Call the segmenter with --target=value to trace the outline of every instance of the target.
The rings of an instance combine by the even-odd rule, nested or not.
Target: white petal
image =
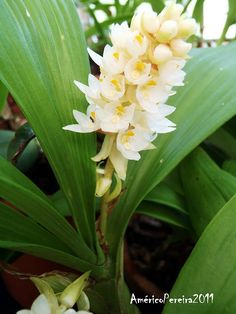
[[[177,109],[173,106],[165,105],[166,104],[161,104],[158,106],[158,110],[163,116],[167,116],[174,112]]]
[[[77,312],[73,309],[69,309],[65,311],[64,314],[76,314]]]
[[[98,54],[89,48],[87,48],[88,53],[90,57],[95,63],[96,64],[99,66],[103,65],[102,64],[102,57]]]
[[[86,124],[91,121],[89,117],[85,114],[77,110],[73,110],[73,115],[76,120],[78,123],[84,125],[82,124]]]
[[[70,125],[63,127],[63,131],[64,130],[80,133],[85,133],[94,132],[94,128],[84,128],[83,126],[83,128],[78,124],[72,124],[74,125]]]
[[[96,186],[96,190],[95,193],[97,197],[101,197],[107,192],[110,187],[112,183],[112,180],[108,178],[104,177],[99,177],[101,178],[98,178]]]
[[[19,310],[21,311],[17,311],[16,314],[32,314],[34,313],[30,310]]]
[[[91,159],[96,162],[98,162],[107,158],[109,155],[111,151],[113,143],[115,139],[115,136],[107,135],[106,135],[104,140],[100,151],[97,155],[92,158]]]
[[[50,306],[46,298],[42,293],[33,303],[31,309],[31,311],[35,314],[50,314],[51,312]]]
[[[134,59],[130,59],[127,63],[124,70],[125,76],[128,81],[129,82],[135,84],[142,84],[148,80],[151,68],[151,64],[149,63],[142,62],[141,60],[137,58],[132,58]]]
[[[80,91],[86,95],[88,94],[89,88],[88,86],[78,81],[74,80],[74,84],[80,89]]]
[[[121,180],[125,180],[126,178],[127,167],[128,163],[128,159],[124,158],[120,151],[118,151],[115,145],[114,145],[110,155],[109,157],[114,168],[118,176]]]

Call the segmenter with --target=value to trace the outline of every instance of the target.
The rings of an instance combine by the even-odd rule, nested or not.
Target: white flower
[[[102,57],[91,49],[89,48],[87,48],[88,53],[90,57],[95,63],[96,64],[100,67],[102,66]]]
[[[126,63],[126,59],[123,52],[115,48],[108,45],[106,45],[104,49],[102,66],[105,72],[105,73],[118,74],[122,73],[124,70],[125,65]]]
[[[100,87],[99,80],[94,76],[90,74],[89,73],[88,80],[88,86],[80,82],[75,80],[74,83],[80,90],[83,94],[84,93],[88,100],[89,102],[90,98],[92,99],[99,99],[100,97]]]
[[[159,67],[159,73],[160,79],[162,82],[171,86],[182,86],[184,85],[183,82],[185,75],[185,73],[182,69],[186,63],[185,60],[178,58],[180,59],[174,58],[176,59],[173,59],[164,64],[161,64]]]
[[[166,43],[172,39],[177,35],[178,31],[178,25],[176,21],[172,20],[165,20],[161,25],[156,35],[157,38],[159,42],[164,43]]]
[[[152,11],[153,10],[147,10],[143,12],[142,17],[142,26],[145,31],[152,34],[158,33],[157,32],[160,26],[160,21],[158,17],[157,18],[157,13]]]
[[[154,112],[158,111],[158,109],[157,105],[165,103],[168,98],[169,94],[169,88],[162,83],[158,78],[159,77],[153,77],[145,83],[141,85],[138,86],[136,94],[137,100],[138,100],[141,107],[149,112]]]
[[[196,21],[193,19],[184,19],[179,23],[178,28],[178,38],[181,38],[186,39],[194,34],[195,34],[196,30]]]
[[[51,312],[50,306],[48,302],[46,297],[42,294],[35,299],[35,300],[32,305],[31,310],[21,310],[16,313],[17,314],[50,314]]]
[[[114,47],[120,49],[126,49],[127,42],[129,39],[131,30],[130,32],[130,30],[127,22],[123,22],[121,25],[117,24],[115,24],[111,27],[111,31],[110,35],[111,41]]]
[[[131,32],[127,42],[126,49],[127,51],[130,55],[132,57],[136,56],[137,57],[142,55],[146,52],[148,44],[147,38],[138,32],[136,31],[132,32]]]
[[[136,128],[132,129],[127,129],[129,130],[119,132],[117,138],[117,148],[121,153],[124,157],[130,160],[139,160],[141,157],[139,153],[139,151],[145,150],[149,147],[152,136],[150,132],[146,132],[142,129]]]
[[[175,56],[179,57],[183,57],[185,58],[190,50],[191,50],[192,46],[192,44],[190,43],[188,43],[181,39],[175,39],[170,42],[170,46]]]
[[[102,78],[101,79],[100,84],[101,92],[102,96],[106,98],[109,101],[115,101],[117,100],[123,96],[125,92],[125,79],[123,75],[108,75]]]
[[[172,57],[173,55],[172,51],[168,45],[163,44],[158,44],[154,50],[153,55],[154,62],[157,64],[163,63],[169,61]]]
[[[150,74],[151,68],[151,64],[149,63],[144,62],[138,58],[133,58],[126,64],[124,74],[125,72],[125,76],[128,82],[134,84],[141,84],[148,80]]]
[[[96,114],[96,109],[93,110],[91,109],[95,107],[93,106],[89,106],[87,110],[87,115],[79,111],[75,110],[73,110],[73,114],[75,119],[77,122],[77,124],[74,124],[63,127],[64,130],[67,130],[80,133],[88,133],[93,132],[99,129],[100,127],[98,121],[97,123]]]
[[[176,125],[171,121],[165,118],[158,113],[146,113],[146,119],[147,125],[150,130],[159,134],[164,133],[168,133],[173,131],[176,129]]]
[[[161,12],[160,17],[163,20],[174,20],[178,22],[180,20],[182,12],[183,12],[184,8],[184,6],[180,4],[177,3],[177,5],[174,1],[169,4],[169,5],[165,7],[163,11]]]
[[[129,127],[129,123],[132,121],[134,113],[135,108],[134,104],[126,106],[125,106],[118,102],[114,102],[116,103],[109,103],[97,112],[98,117],[101,122],[100,125],[101,129],[105,132],[118,132],[118,131],[127,129]]]

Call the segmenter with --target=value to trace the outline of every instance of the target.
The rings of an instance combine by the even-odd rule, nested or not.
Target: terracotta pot
[[[50,261],[29,255],[22,255],[11,264],[12,268],[17,272],[22,273],[22,276],[5,271],[2,273],[2,277],[9,292],[13,299],[17,301],[23,308],[31,308],[32,303],[39,293],[33,284],[30,279],[27,279],[28,275],[41,275],[41,274],[57,270],[63,272],[74,272],[74,271],[66,267]],[[23,275],[26,274],[26,276]]]

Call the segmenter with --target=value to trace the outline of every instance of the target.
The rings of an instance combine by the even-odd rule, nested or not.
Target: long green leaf
[[[55,173],[59,183],[66,196],[75,220],[75,223],[86,242],[94,250],[96,242],[94,220],[95,165],[90,159],[95,153],[96,148],[95,141],[95,135],[79,135],[72,132],[63,132],[62,127],[73,122],[72,109],[78,109],[84,111],[86,107],[86,100],[73,83],[75,79],[86,83],[89,70],[88,58],[85,41],[77,13],[72,0],[9,0],[0,2],[0,40],[2,44],[0,51],[0,78],[7,87],[18,103],[35,132],[50,163]]]
[[[236,159],[236,139],[227,131],[223,128],[221,128],[214,133],[207,139],[207,143],[209,143],[213,145],[225,153],[229,158]]]
[[[158,185],[150,192],[148,194],[145,198],[145,200],[164,205],[171,207],[185,214],[186,212],[184,204],[183,198],[169,187],[166,183],[163,182]]]
[[[235,177],[236,177],[236,160],[227,160],[223,163],[222,167],[224,170],[231,174]]]
[[[0,115],[1,113],[1,112],[6,102],[8,94],[8,90],[7,89],[0,80]]]
[[[198,235],[200,235],[207,225],[216,214],[229,200],[236,192],[236,178],[218,167],[214,162],[202,149],[198,148],[185,159],[181,165],[181,176],[183,184],[186,202],[188,206],[188,210],[192,223]]]
[[[206,228],[182,270],[177,280],[171,293],[171,297],[177,298],[182,296],[191,297],[195,294],[199,294],[203,295],[199,301],[198,297],[195,299],[199,302],[194,304],[178,303],[168,303],[165,307],[163,314],[200,314],[222,314],[227,313],[232,314],[236,312],[235,286],[236,286],[236,253],[235,249],[236,245],[236,230],[235,226],[236,216],[236,196],[234,196],[220,211]],[[209,293],[213,293],[213,302],[209,301],[203,296]]]
[[[92,276],[101,276],[105,274],[106,270],[103,266],[97,266],[90,263],[71,254],[69,254],[63,251],[46,246],[41,245],[32,243],[24,242],[8,241],[0,240],[0,247],[5,248],[9,248],[18,251],[34,255],[45,259],[50,260],[69,267],[72,269],[82,272],[85,272],[92,269]]]
[[[156,143],[157,149],[143,153],[141,161],[129,163],[129,167],[125,193],[123,194],[117,207],[113,209],[108,222],[108,238],[112,248],[117,246],[131,216],[135,209],[146,195],[150,191],[191,151],[202,141],[217,129],[222,124],[236,114],[236,108],[235,104],[236,100],[235,84],[236,76],[236,44],[231,44],[220,48],[198,49],[193,52],[193,57],[186,68],[187,75],[185,86],[178,90],[176,96],[171,99],[170,103],[176,105],[177,109],[172,119],[177,125],[177,130],[173,133],[162,135],[156,139]]]
[[[175,226],[189,230],[193,229],[192,228],[191,223],[189,219],[189,215],[187,214],[181,213],[178,211],[172,208],[167,207],[158,205],[152,202],[144,201],[143,200],[136,210],[136,213],[140,213],[165,222]]]
[[[33,220],[10,207],[0,202],[0,239],[5,240],[21,242],[29,241],[38,244],[45,245],[49,246],[53,248],[57,248],[70,253],[69,248],[62,242],[52,234],[34,222]]]
[[[22,211],[31,217],[36,221],[66,244],[75,254],[91,261],[91,262],[96,260],[96,256],[79,238],[79,236],[67,221],[58,212],[46,196],[25,176],[5,159],[0,156],[0,196],[10,202]]]

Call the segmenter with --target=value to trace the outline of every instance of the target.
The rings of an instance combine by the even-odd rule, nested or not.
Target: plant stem
[[[105,240],[105,238],[106,231],[108,212],[109,212],[109,206],[108,199],[110,192],[110,187],[107,192],[104,195],[102,199],[101,207],[100,220],[100,230]],[[111,159],[108,159],[106,164],[105,169],[104,177],[111,179],[113,175],[114,169],[114,168],[110,160]]]

